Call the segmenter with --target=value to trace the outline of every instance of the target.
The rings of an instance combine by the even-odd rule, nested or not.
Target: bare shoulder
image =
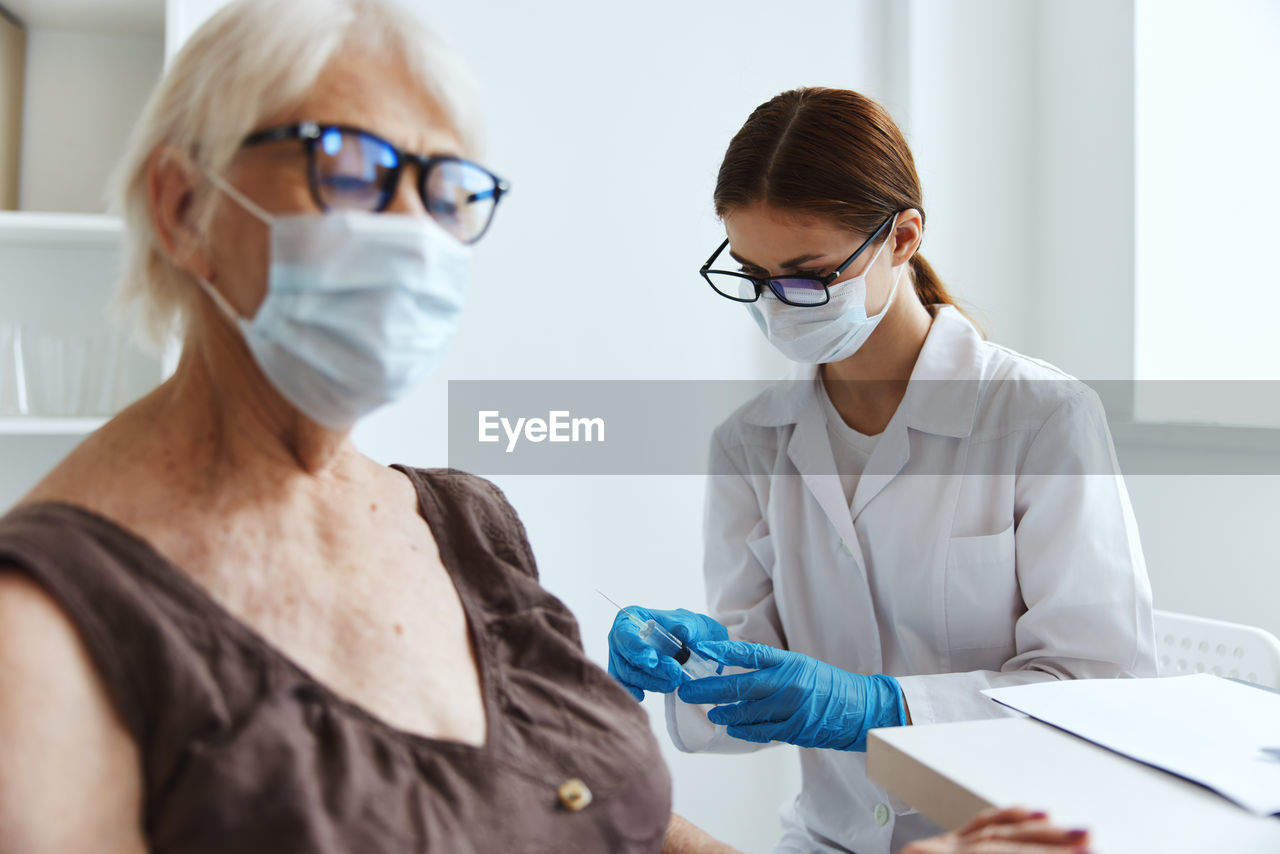
[[[19,852],[91,850],[122,853],[145,851],[139,820],[141,812],[141,775],[136,747],[116,713],[75,628],[53,598],[32,581],[0,563],[0,683],[5,687],[0,692],[0,850]]]
[[[91,434],[73,448],[33,488],[24,498],[24,502],[39,500],[76,500],[88,485],[108,485],[114,483],[113,468],[123,473],[127,472],[127,461],[119,460],[115,455],[119,453],[115,427],[110,422],[96,432]]]
[[[45,501],[58,501],[84,507],[128,527],[132,520],[172,512],[173,504],[168,486],[173,479],[156,475],[158,459],[169,456],[152,441],[149,447],[137,437],[149,435],[147,430],[126,412],[110,421],[78,444],[19,501],[23,504]]]
[[[79,641],[73,625],[52,597],[42,588],[13,567],[0,563],[0,662],[10,676],[31,670],[33,675],[41,675],[40,670],[31,666],[46,663],[64,663],[77,658]],[[0,703],[7,701],[13,692],[0,693]],[[43,674],[46,679],[57,679],[57,674]],[[6,679],[6,684],[16,684]]]

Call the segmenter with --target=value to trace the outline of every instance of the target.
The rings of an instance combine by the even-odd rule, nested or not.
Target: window
[[[1280,232],[1280,109],[1276,109],[1280,64],[1280,3],[1273,0],[1135,0],[1135,168],[1136,190],[1135,374],[1138,380],[1280,380],[1280,256],[1274,251]],[[1196,384],[1206,396],[1174,392],[1168,383],[1140,383],[1134,413],[1142,420],[1171,421],[1213,421],[1242,425],[1280,427],[1280,402],[1259,401],[1279,397],[1280,387],[1250,383]]]

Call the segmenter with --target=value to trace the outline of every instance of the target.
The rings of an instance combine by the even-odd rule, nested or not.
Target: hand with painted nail
[[[1078,829],[1066,830],[1053,826],[1045,813],[1032,811],[1022,808],[984,810],[960,830],[914,842],[901,849],[897,854],[1088,854],[1088,831]]]

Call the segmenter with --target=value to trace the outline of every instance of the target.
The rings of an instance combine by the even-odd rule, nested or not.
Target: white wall
[[[1133,0],[1039,0],[1036,4],[1033,73],[1037,80],[1031,116],[1035,126],[1035,179],[1029,216],[1033,223],[1035,261],[1028,281],[1033,294],[1034,346],[1027,351],[1089,381],[1133,377],[1134,173],[1133,136]]]
[[[1158,608],[1260,626],[1280,637],[1280,551],[1275,538],[1277,509],[1280,505],[1280,477],[1272,475],[1177,475],[1129,475],[1127,482],[1141,534],[1156,602]],[[1183,453],[1202,457],[1210,454],[1206,449]],[[1178,452],[1164,450],[1161,465]]]
[[[928,218],[922,250],[950,289],[972,312],[992,339],[1090,379],[1128,378],[1132,373],[1133,171],[1132,136],[1132,0],[908,0],[896,5],[897,53],[890,65],[890,103],[909,137],[922,181]]]
[[[28,211],[105,212],[106,177],[122,154],[127,137],[163,64],[163,43],[155,36],[33,28],[28,32],[26,90],[23,108],[22,156],[19,207]]]
[[[1032,272],[1034,220],[1030,213],[1035,166],[1034,127],[1029,121],[1034,95],[1032,25],[1035,5],[1018,0],[970,0],[960,3],[937,0],[907,0],[895,19],[900,50],[890,63],[890,75],[896,77],[889,106],[907,134],[923,187],[926,222],[922,251],[952,293],[994,339],[1019,349],[1029,349],[1034,341]]]

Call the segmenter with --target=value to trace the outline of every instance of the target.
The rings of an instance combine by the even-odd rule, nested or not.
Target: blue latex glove
[[[905,710],[898,681],[886,675],[867,676],[845,671],[808,656],[759,644],[728,641],[701,644],[700,650],[707,656],[726,665],[757,668],[750,672],[692,680],[679,688],[679,697],[687,703],[718,704],[707,713],[710,722],[727,725],[728,735],[751,742],[783,741],[804,747],[865,751],[867,731],[877,727],[905,725]]]
[[[689,679],[675,659],[657,652],[639,637],[639,627],[620,610],[609,633],[609,673],[639,701],[645,690],[666,693],[676,690],[682,682]],[[711,617],[683,609],[668,611],[629,606],[627,610],[639,617],[643,621],[654,619],[674,636],[696,651],[700,651],[700,644],[709,641],[723,641],[728,639],[727,629]]]

